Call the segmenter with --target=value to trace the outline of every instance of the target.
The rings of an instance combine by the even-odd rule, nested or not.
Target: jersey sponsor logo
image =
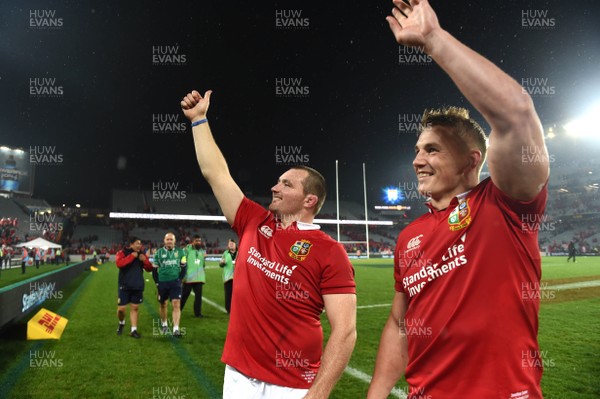
[[[307,240],[304,239],[296,241],[291,247],[288,255],[292,258],[299,261],[304,261],[308,255],[313,244]]]
[[[450,231],[457,231],[462,229],[466,227],[471,223],[472,219],[470,213],[470,208],[468,203],[469,199],[461,201],[457,207],[453,210],[449,216],[448,221]]]
[[[421,242],[420,239],[424,235],[422,234],[419,235],[414,237],[409,240],[407,244],[406,251],[407,252],[414,250],[418,248],[419,248]]]
[[[270,227],[269,227],[265,225],[264,225],[260,227],[259,232],[265,237],[270,239],[271,237],[272,239],[273,231]]]

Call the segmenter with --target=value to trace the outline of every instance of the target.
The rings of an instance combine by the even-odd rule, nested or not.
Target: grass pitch
[[[128,316],[125,332],[122,336],[115,335],[117,324],[116,311],[117,269],[113,263],[106,263],[95,273],[85,272],[64,289],[63,299],[46,301],[44,307],[57,312],[70,320],[60,341],[25,341],[25,320],[4,331],[0,340],[0,397],[13,398],[177,398],[220,398],[222,390],[223,365],[220,359],[229,317],[222,310],[224,293],[220,269],[213,264],[207,270],[207,283],[204,287],[204,297],[212,302],[203,304],[204,319],[192,318],[192,302],[187,303],[182,316],[181,326],[186,335],[180,340],[158,333],[158,306],[150,274],[140,312],[139,329],[143,339],[135,340],[126,335],[130,328]],[[558,288],[567,284],[600,280],[600,258],[580,258],[574,263],[566,263],[566,258],[543,258],[542,290],[553,295],[542,296],[539,337],[541,349],[546,355],[545,371],[542,386],[546,399],[591,399],[600,397],[600,287]],[[346,372],[330,397],[335,399],[364,398],[369,384],[362,380],[372,372],[382,327],[388,316],[393,295],[393,273],[391,260],[355,261],[358,296],[358,340],[349,367],[363,373],[361,378]],[[330,329],[324,315],[323,324],[326,334]],[[402,381],[397,387],[405,391],[405,385]]]

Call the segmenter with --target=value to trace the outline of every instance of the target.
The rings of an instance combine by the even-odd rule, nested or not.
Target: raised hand
[[[410,5],[401,0],[392,0],[395,6],[392,10],[393,16],[386,17],[392,31],[398,43],[407,46],[415,47],[420,46],[426,51],[428,42],[429,35],[440,28],[437,17],[427,0],[410,0]]]
[[[194,90],[189,93],[182,99],[181,103],[182,110],[185,116],[192,122],[206,118],[206,116],[209,106],[210,102],[211,90],[206,91],[203,98],[198,91]]]

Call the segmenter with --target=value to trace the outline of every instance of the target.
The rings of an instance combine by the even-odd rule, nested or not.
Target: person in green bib
[[[200,318],[204,317],[202,313],[202,288],[206,281],[205,270],[205,252],[202,248],[202,241],[199,235],[195,235],[191,244],[187,245],[185,249],[185,262],[187,266],[187,269],[184,281],[181,303],[181,309],[182,313],[191,292],[194,291],[195,298],[194,301],[194,316]]]
[[[174,234],[169,232],[164,236],[164,247],[158,249],[154,257],[154,263],[157,268],[155,278],[158,285],[158,299],[160,303],[159,311],[161,322],[161,334],[169,334],[169,329],[167,321],[168,315],[168,309],[167,300],[171,299],[172,309],[173,329],[172,334],[176,337],[181,337],[181,332],[179,326],[181,312],[180,307],[180,303],[182,296],[182,279],[185,275],[186,271],[185,262],[185,250],[174,246],[176,241]]]
[[[225,307],[228,313],[230,313],[232,295],[233,287],[233,280],[236,257],[237,257],[237,245],[234,239],[229,239],[228,248],[223,254],[219,265],[223,270],[223,277],[225,296]]]

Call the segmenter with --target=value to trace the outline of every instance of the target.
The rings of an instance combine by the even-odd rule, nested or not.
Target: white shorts
[[[309,389],[301,389],[285,387],[268,383],[252,378],[250,378],[228,365],[226,365],[224,376],[223,399],[303,399],[306,395]]]

